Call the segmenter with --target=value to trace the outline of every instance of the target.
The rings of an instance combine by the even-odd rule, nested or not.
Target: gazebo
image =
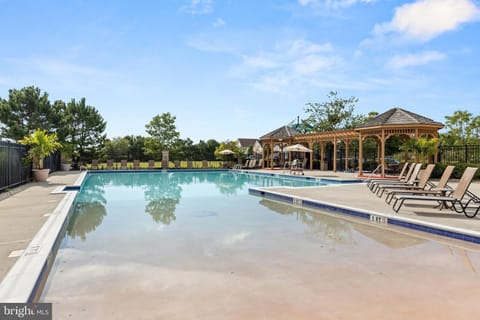
[[[266,152],[265,157],[267,164],[262,167],[269,167],[273,168],[273,150],[276,145],[280,145],[282,150],[284,146],[292,144],[301,143],[312,149],[315,143],[320,144],[321,158],[321,169],[324,170],[323,161],[325,158],[325,143],[332,142],[334,147],[333,158],[333,170],[336,171],[336,153],[337,143],[341,141],[346,144],[346,149],[345,168],[348,169],[348,147],[351,142],[355,140],[359,141],[359,175],[363,174],[363,141],[368,138],[374,138],[378,141],[379,157],[380,164],[385,164],[385,142],[392,136],[404,135],[416,139],[423,137],[427,137],[438,138],[438,130],[444,127],[442,123],[433,120],[406,110],[399,108],[393,108],[369,120],[353,129],[322,132],[303,134],[288,126],[281,127],[265,135],[260,138]],[[313,169],[313,154],[310,152],[310,169]],[[381,165],[381,175],[385,177],[385,165]],[[434,162],[437,162],[437,155],[435,155]]]
[[[270,132],[260,137],[262,144],[264,155],[263,157],[264,161],[262,167],[267,167],[274,168],[274,149],[279,146],[280,150],[280,156],[283,157],[283,147],[295,143],[295,137],[302,134],[300,132],[288,126],[283,126]],[[281,158],[280,161],[284,160]]]
[[[441,123],[401,108],[394,108],[375,117],[356,127],[355,130],[358,134],[358,138],[360,142],[369,137],[374,137],[379,141],[380,151],[380,156],[381,164],[385,164],[385,143],[388,138],[392,136],[405,135],[411,138],[417,139],[421,137],[427,137],[438,138],[438,131],[445,126]],[[359,174],[363,174],[363,143],[359,143]],[[382,165],[381,177],[385,176],[385,166]],[[438,161],[438,154],[435,154],[434,162]]]

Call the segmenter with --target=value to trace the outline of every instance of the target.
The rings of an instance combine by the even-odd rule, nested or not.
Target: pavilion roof
[[[356,129],[361,129],[371,127],[389,126],[406,125],[429,125],[436,126],[442,129],[443,124],[435,121],[431,119],[417,114],[400,108],[393,108],[357,126],[356,125]]]
[[[283,126],[270,132],[262,136],[260,139],[274,139],[287,138],[291,138],[302,133],[288,126]]]

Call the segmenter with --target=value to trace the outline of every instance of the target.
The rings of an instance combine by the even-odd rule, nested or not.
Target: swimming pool
[[[220,172],[96,173],[88,175],[75,202],[75,209],[40,300],[54,303],[54,319],[116,319],[120,318],[175,319],[317,318],[321,317],[346,318],[360,314],[370,318],[395,319],[431,317],[437,314],[441,317],[474,315],[480,290],[477,268],[480,264],[478,252],[433,241],[417,235],[400,233],[389,227],[378,228],[352,218],[346,219],[249,195],[248,188],[254,186],[272,186],[311,187],[322,182],[317,180],[289,179],[224,171]],[[438,290],[438,283],[448,283],[448,291]],[[462,310],[448,308],[462,301]],[[445,310],[436,306],[440,300],[445,304]],[[384,309],[387,305],[390,312],[386,318]],[[416,308],[421,300],[423,308]]]

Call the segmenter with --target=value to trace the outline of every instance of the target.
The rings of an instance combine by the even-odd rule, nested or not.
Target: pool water
[[[317,180],[292,179],[222,171],[218,172],[99,173],[89,174],[76,201],[73,215],[40,300],[53,303],[54,319],[315,319],[322,318],[347,319],[368,317],[380,319],[465,318],[477,316],[480,291],[480,258],[477,250],[460,248],[453,243],[439,243],[411,233],[399,233],[393,229],[373,227],[366,222],[293,206],[249,195],[248,188],[255,186],[312,186],[325,185]]]

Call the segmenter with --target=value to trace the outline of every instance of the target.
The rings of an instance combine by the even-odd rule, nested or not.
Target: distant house
[[[258,139],[244,138],[239,138],[237,141],[237,146],[242,150],[244,154],[248,154],[250,147],[254,154],[261,154],[263,150],[260,142]]]

